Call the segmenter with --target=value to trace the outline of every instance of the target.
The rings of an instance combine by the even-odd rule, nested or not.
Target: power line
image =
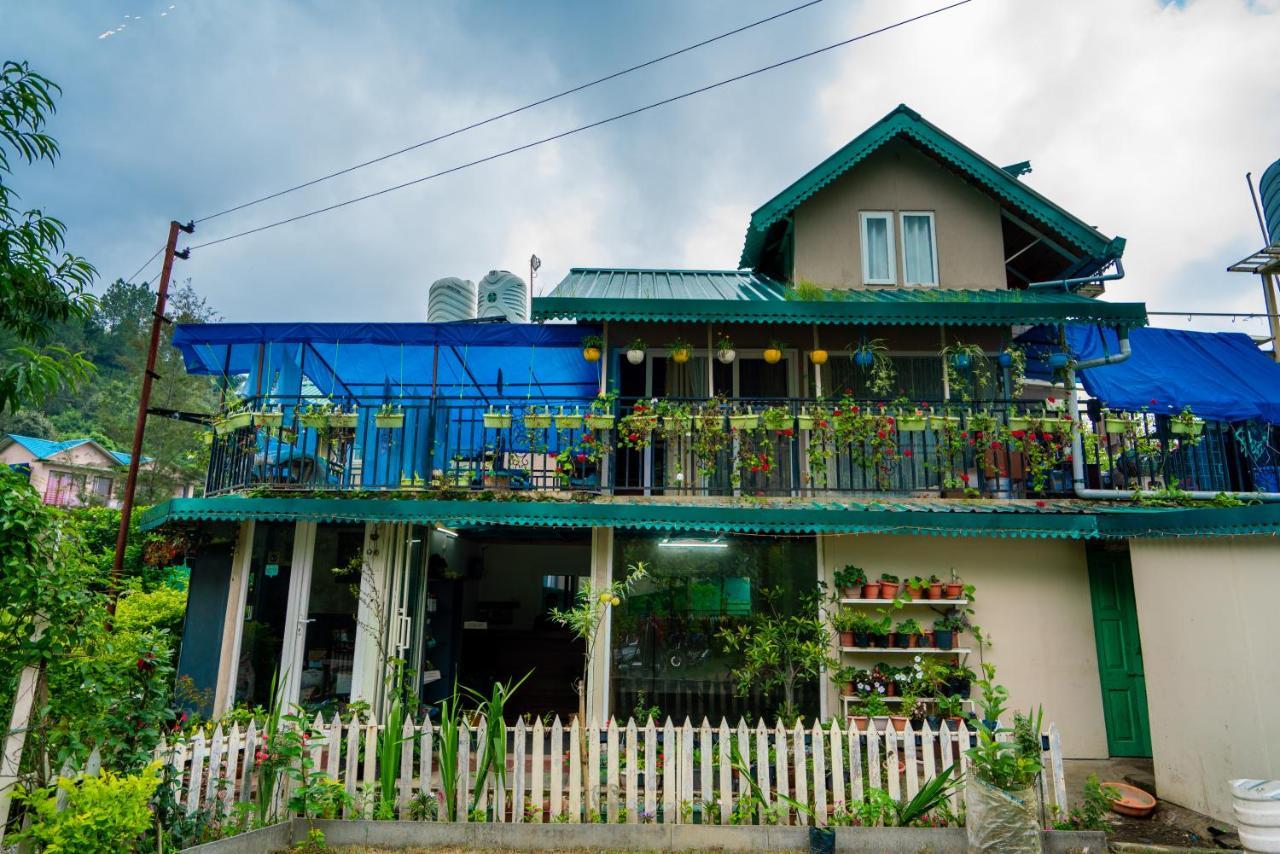
[[[1209,312],[1187,311],[1147,311],[1147,315],[1166,316],[1209,317],[1226,317],[1247,319],[1280,317],[1280,315],[1263,312]]]
[[[124,280],[128,283],[132,283],[134,279],[164,251],[165,247],[162,246],[145,262],[130,276]]]
[[[194,221],[200,223],[253,206],[358,170],[531,109],[673,58],[818,4],[824,0],[809,0],[799,5],[685,47],[554,94],[462,127],[371,159],[206,216]]]
[[[192,250],[204,248],[254,234],[383,195],[558,140],[734,83],[874,36],[973,2],[973,0],[960,0],[952,3],[787,59],[670,97],[569,130],[511,148],[421,177],[330,205],[210,241],[192,246]]]

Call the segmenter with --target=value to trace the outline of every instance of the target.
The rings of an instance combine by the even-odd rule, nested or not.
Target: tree
[[[62,92],[56,84],[30,69],[27,62],[6,61],[0,68],[0,327],[17,340],[6,350],[0,372],[0,413],[16,411],[64,388],[77,386],[93,374],[93,365],[82,355],[50,342],[59,323],[89,317],[96,302],[88,290],[97,272],[85,259],[65,252],[65,224],[37,209],[22,211],[16,206],[18,196],[4,180],[12,171],[10,155],[31,164],[46,160],[52,165],[60,154],[58,142],[44,131],[47,118],[55,112],[54,95]]]

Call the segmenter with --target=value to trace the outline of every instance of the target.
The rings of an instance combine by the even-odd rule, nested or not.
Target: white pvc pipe
[[[1134,497],[1157,496],[1163,497],[1163,493],[1147,490],[1132,491],[1113,489],[1090,489],[1085,487],[1083,440],[1079,415],[1079,404],[1075,376],[1076,370],[1093,368],[1116,364],[1129,359],[1132,354],[1127,332],[1122,330],[1119,334],[1119,353],[1081,362],[1067,368],[1066,381],[1068,393],[1068,407],[1073,419],[1072,438],[1072,470],[1074,494],[1080,499],[1099,500],[1130,499]],[[1211,500],[1222,494],[1241,500],[1272,502],[1280,501],[1280,494],[1253,492],[1219,492],[1199,490],[1185,492],[1185,496],[1198,500]]]

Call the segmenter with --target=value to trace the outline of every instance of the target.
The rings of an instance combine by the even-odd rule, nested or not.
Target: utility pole
[[[193,233],[194,223],[181,224],[171,220],[153,316],[145,370],[143,375],[128,472],[124,493],[110,581],[109,611],[113,614],[130,526],[152,384],[156,377],[155,368],[162,324],[169,322],[165,312],[168,289],[175,257],[185,260],[189,257],[189,250],[175,251],[179,232]]]

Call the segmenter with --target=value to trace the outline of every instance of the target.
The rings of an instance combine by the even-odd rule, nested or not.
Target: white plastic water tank
[[[1233,810],[1240,840],[1246,851],[1261,854],[1272,854],[1280,851],[1280,781],[1272,780],[1240,779],[1229,781],[1233,797]]]
[[[517,276],[506,270],[492,270],[478,284],[478,293],[477,316],[481,318],[502,317],[513,323],[526,323],[529,316],[527,287],[525,282]]]
[[[470,320],[476,318],[477,298],[477,290],[474,282],[454,277],[448,277],[437,280],[429,288],[427,315],[427,322],[444,322]]]

